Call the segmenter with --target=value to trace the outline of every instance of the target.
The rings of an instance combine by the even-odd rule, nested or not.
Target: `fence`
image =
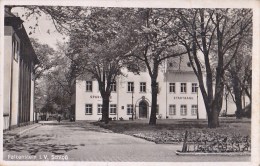
[[[206,152],[210,153],[210,152],[214,153],[223,152],[247,152],[251,151],[251,140],[250,136],[243,136],[234,134],[232,135],[224,135],[213,133],[189,133],[187,130],[185,133],[183,145],[182,152]]]

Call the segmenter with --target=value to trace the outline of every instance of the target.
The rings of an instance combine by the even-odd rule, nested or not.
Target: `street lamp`
[[[197,111],[196,109],[197,115],[197,120],[199,120],[199,114],[198,107],[199,109],[198,104],[198,87],[199,89],[198,85],[196,88],[197,94]]]
[[[134,114],[133,107],[134,109],[133,104],[133,96],[134,90],[134,86],[132,84],[132,122],[134,118]]]
[[[226,117],[227,117],[228,104],[227,106],[229,91],[228,93],[228,88],[226,85],[225,94],[225,103],[226,105],[225,112],[223,112]]]

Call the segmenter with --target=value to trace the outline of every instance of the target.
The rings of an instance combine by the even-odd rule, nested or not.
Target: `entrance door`
[[[147,118],[147,107],[148,109],[147,104],[145,101],[141,101],[139,104],[139,118]]]

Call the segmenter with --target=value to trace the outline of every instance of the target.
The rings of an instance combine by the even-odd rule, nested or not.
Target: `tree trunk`
[[[156,79],[151,79],[152,95],[152,100],[151,113],[150,118],[149,125],[156,125],[156,117],[157,101],[157,93],[158,91],[157,86]]]
[[[235,99],[236,109],[237,109],[236,112],[236,118],[240,119],[240,117],[241,119],[243,115],[242,102],[242,97],[241,88],[239,82],[239,77],[238,79],[236,75],[235,78],[233,80],[233,86]]]
[[[211,128],[215,128],[219,127],[219,111],[214,108],[210,111],[209,112],[207,115],[208,117],[208,127]]]
[[[212,105],[208,105],[206,108],[210,109],[207,111],[208,119],[208,127],[211,128],[215,128],[219,127],[219,114],[222,108],[223,97],[223,93],[224,87],[220,80],[218,80],[215,89],[216,90],[215,93],[214,99]],[[207,104],[206,102],[205,105]]]
[[[102,106],[102,121],[106,122],[104,123],[107,124],[108,124],[109,120],[109,97],[111,96],[107,95],[102,95],[102,103],[103,101]]]

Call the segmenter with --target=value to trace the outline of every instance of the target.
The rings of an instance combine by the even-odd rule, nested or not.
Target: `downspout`
[[[168,97],[167,93],[168,95],[167,84],[167,79],[168,81],[167,72],[167,67],[165,64],[165,76],[166,82],[165,80],[166,84],[166,117],[165,117],[167,120],[167,112],[168,110],[167,111],[168,107]],[[166,61],[166,63],[167,63],[167,62]]]
[[[14,57],[13,53],[14,55],[13,47],[12,48],[11,63],[11,74],[10,78],[11,76],[10,89],[10,106],[9,121],[9,130],[11,130],[12,115],[12,96],[13,82],[13,55]],[[14,32],[12,35],[12,43],[13,41],[13,36]],[[13,42],[12,45],[13,46]]]
[[[34,73],[35,75],[34,70],[34,63],[32,63],[30,67],[31,67],[31,71],[32,75],[30,82],[32,79],[33,83],[33,94],[31,94],[33,97],[33,102],[32,100],[33,108],[32,106],[33,111],[32,109],[33,115],[33,125],[35,122],[35,103],[34,105],[35,101],[35,77]],[[32,88],[31,89],[32,91]]]
[[[119,102],[119,76],[118,76],[116,84],[116,86],[117,90],[116,88],[117,96],[117,108],[118,108],[116,112],[117,118],[118,121],[118,113],[120,109]]]

